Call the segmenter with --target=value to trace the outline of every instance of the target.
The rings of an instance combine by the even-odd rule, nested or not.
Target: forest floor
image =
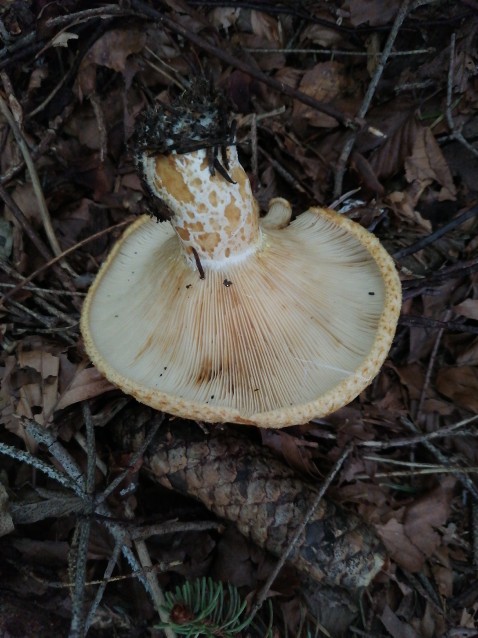
[[[90,366],[79,329],[81,305],[95,274],[126,225],[146,208],[130,145],[137,117],[148,105],[168,101],[183,90],[193,76],[206,75],[226,96],[237,124],[237,147],[263,213],[272,197],[288,198],[296,216],[316,204],[337,209],[378,236],[395,261],[402,282],[403,304],[393,346],[379,376],[353,402],[329,416],[282,430],[248,430],[250,437],[316,485],[337,470],[326,496],[361,517],[381,540],[389,559],[365,593],[333,592],[337,615],[306,607],[299,577],[286,566],[262,597],[272,602],[258,613],[259,622],[236,635],[462,638],[478,637],[478,443],[476,421],[478,410],[478,0],[295,0],[271,1],[124,0],[120,2],[5,0],[0,8],[0,290],[1,294],[0,487],[0,636],[180,636],[180,631],[157,629],[160,592],[204,576],[233,584],[251,606],[276,562],[192,499],[156,487],[108,436],[108,428],[124,410],[141,409]],[[90,510],[91,495],[101,493],[125,469],[131,491],[106,493],[102,508]],[[176,622],[188,626],[190,609],[175,605]],[[157,531],[172,521],[179,523],[173,534]],[[138,530],[154,524],[156,533],[139,537]],[[208,635],[230,636],[225,629]]]

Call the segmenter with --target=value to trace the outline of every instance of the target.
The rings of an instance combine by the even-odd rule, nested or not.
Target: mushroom
[[[331,413],[354,399],[375,378],[387,355],[394,335],[401,303],[401,287],[393,262],[376,237],[356,223],[329,209],[312,207],[290,223],[291,206],[280,197],[271,202],[270,213],[261,220],[248,177],[239,162],[231,128],[225,122],[222,105],[201,95],[192,101],[190,95],[171,107],[155,109],[143,118],[138,137],[138,166],[151,196],[171,218],[160,222],[144,214],[129,227],[103,264],[87,296],[82,312],[81,327],[87,352],[95,365],[111,382],[141,402],[174,415],[212,422],[231,422],[276,428],[297,424]]]

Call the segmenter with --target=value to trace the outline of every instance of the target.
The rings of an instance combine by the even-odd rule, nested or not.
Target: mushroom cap
[[[393,261],[377,239],[361,226],[330,210],[312,207],[283,229],[263,229],[262,247],[246,260],[206,271],[204,280],[186,263],[173,228],[168,222],[159,223],[143,215],[126,231],[104,263],[87,296],[82,312],[81,327],[87,351],[95,365],[111,382],[141,402],[174,415],[212,422],[233,422],[275,428],[298,424],[331,413],[354,399],[374,378],[387,356],[394,335],[401,304],[401,286]]]

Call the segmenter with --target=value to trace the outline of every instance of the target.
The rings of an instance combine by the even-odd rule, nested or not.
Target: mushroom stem
[[[142,160],[143,173],[153,193],[165,202],[173,213],[171,223],[180,241],[184,256],[192,268],[199,270],[198,262],[205,269],[217,269],[241,261],[258,250],[262,244],[262,237],[259,225],[259,207],[253,196],[249,180],[238,159],[236,148],[230,145],[227,150],[228,173],[233,182],[229,182],[217,172],[212,176],[206,148],[185,154],[174,153],[154,156],[144,154]]]

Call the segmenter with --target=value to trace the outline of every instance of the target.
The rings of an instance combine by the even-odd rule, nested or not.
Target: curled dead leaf
[[[441,150],[431,130],[427,127],[417,128],[411,155],[405,161],[406,177],[409,182],[417,181],[426,185],[436,182],[442,186],[442,188],[438,196],[439,201],[456,199],[456,190],[450,170]]]
[[[343,95],[348,85],[349,81],[344,65],[341,62],[329,61],[316,64],[315,66],[304,74],[299,86],[300,91],[323,103],[330,103]],[[332,117],[299,102],[294,103],[293,117],[306,119],[312,125],[318,127],[333,127],[338,125],[338,122]]]

